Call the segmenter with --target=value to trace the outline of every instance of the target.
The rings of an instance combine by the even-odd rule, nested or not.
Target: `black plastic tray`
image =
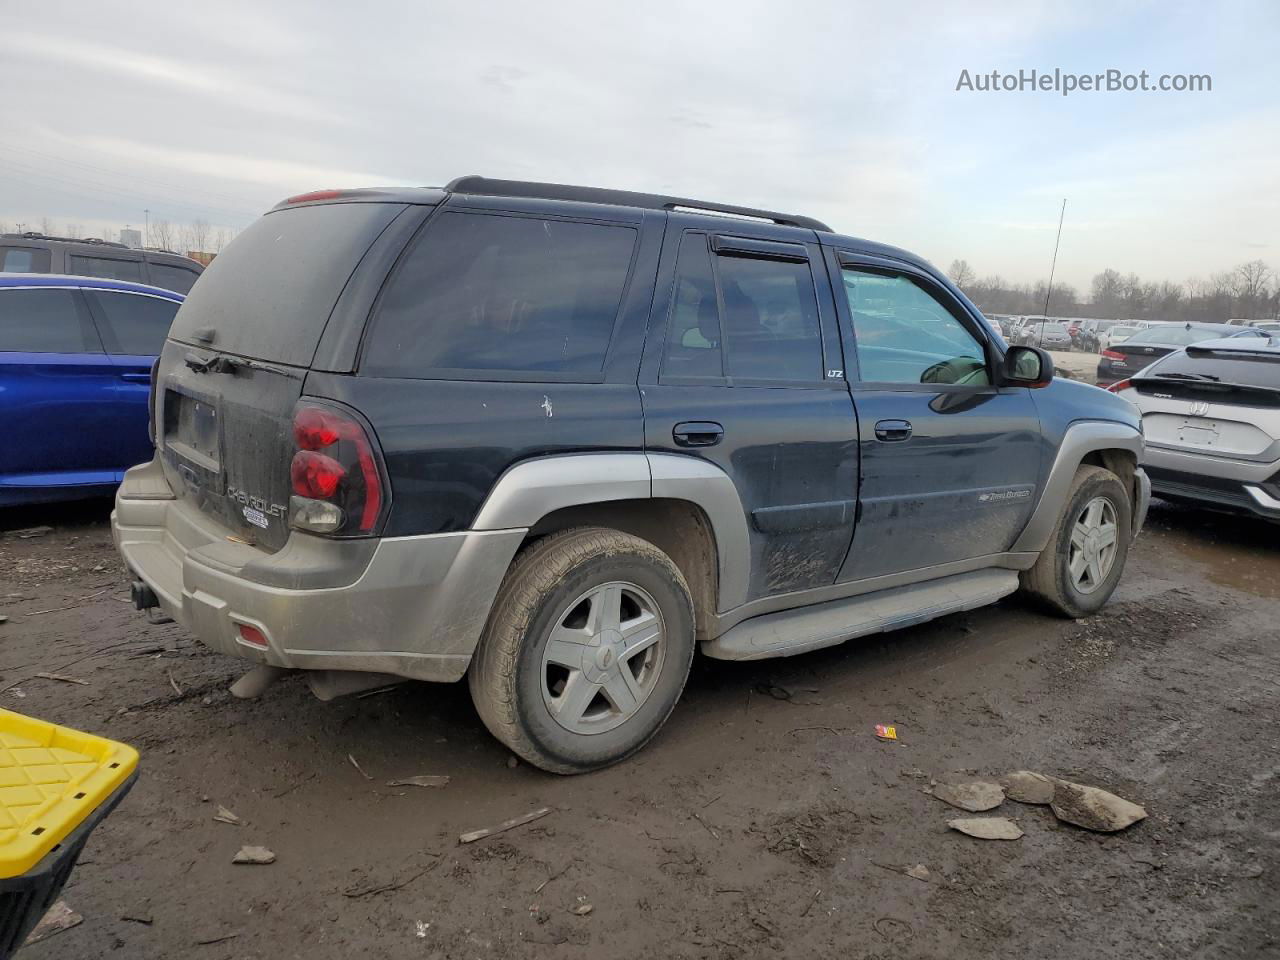
[[[114,809],[133,786],[137,778],[136,771],[97,807],[89,816],[32,868],[20,876],[0,879],[0,960],[7,960],[21,947],[27,936],[57,899],[63,889],[93,830]]]

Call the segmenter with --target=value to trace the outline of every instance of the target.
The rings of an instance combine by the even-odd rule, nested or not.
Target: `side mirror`
[[[1047,351],[1037,347],[1019,345],[1010,347],[1004,356],[1003,373],[1005,382],[1010,385],[1038,388],[1048,386],[1053,377],[1055,366],[1052,358]]]

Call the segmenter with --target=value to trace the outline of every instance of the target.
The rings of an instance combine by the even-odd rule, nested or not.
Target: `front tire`
[[[664,724],[684,688],[694,651],[694,615],[688,585],[667,555],[646,540],[605,528],[577,528],[547,536],[519,554],[502,584],[469,673],[470,690],[479,715],[492,734],[521,758],[547,771],[563,774],[586,772],[621,761],[644,746]]]
[[[1122,575],[1132,534],[1132,504],[1124,486],[1116,475],[1100,467],[1085,465],[1078,470],[1069,493],[1066,506],[1048,544],[1033,567],[1021,574],[1022,588],[1055,613],[1065,617],[1076,618],[1096,613],[1110,598]]]

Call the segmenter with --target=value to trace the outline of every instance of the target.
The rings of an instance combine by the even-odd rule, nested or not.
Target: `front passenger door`
[[[838,580],[858,580],[991,556],[1008,550],[1029,519],[1042,473],[1043,444],[1035,405],[1026,387],[995,387],[992,373],[1001,353],[983,324],[936,277],[899,262],[830,251],[828,257],[837,285],[843,332],[851,339],[851,385],[859,427],[861,458],[860,513],[851,548]]]

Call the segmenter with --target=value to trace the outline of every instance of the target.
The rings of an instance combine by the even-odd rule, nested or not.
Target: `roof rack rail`
[[[471,174],[451,180],[444,188],[447,192],[480,195],[575,201],[628,206],[650,209],[671,211],[678,210],[754,219],[830,233],[832,229],[824,223],[813,218],[758,209],[648,193],[528,181],[493,179]]]
[[[46,240],[59,242],[82,243],[127,249],[125,244],[98,238],[77,238],[47,235],[37,231],[26,231],[19,233],[8,233],[0,234],[4,239]]]

